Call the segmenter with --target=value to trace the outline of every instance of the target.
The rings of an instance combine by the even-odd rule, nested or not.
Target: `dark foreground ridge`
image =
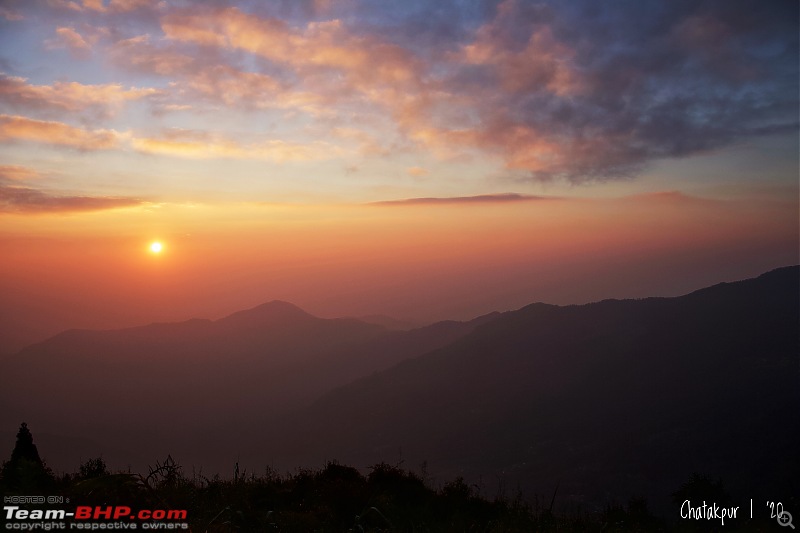
[[[591,514],[578,510],[554,512],[555,492],[549,501],[527,502],[518,493],[512,497],[502,494],[488,498],[478,486],[458,478],[438,487],[432,486],[424,467],[417,473],[384,463],[373,465],[366,476],[354,468],[330,461],[318,470],[302,469],[293,474],[281,475],[269,468],[259,475],[235,469],[233,479],[209,478],[195,471],[189,476],[171,456],[147,469],[149,473],[111,472],[101,457],[86,460],[75,473],[55,475],[39,457],[27,424],[22,423],[10,460],[4,462],[0,471],[0,490],[9,503],[15,504],[12,517],[5,516],[6,523],[11,526],[53,523],[53,520],[31,520],[32,513],[60,509],[74,514],[60,521],[69,529],[72,525],[104,524],[105,529],[116,525],[132,527],[127,519],[144,509],[160,509],[170,514],[156,523],[176,529],[211,532],[271,531],[292,532],[327,531],[346,532],[485,531],[489,532],[572,531],[663,531],[667,524],[651,514],[644,499],[634,498],[625,505],[609,505],[604,511]],[[35,494],[45,494],[58,503],[51,506],[41,502],[8,500],[16,496],[27,498]],[[697,478],[680,489],[674,497],[683,498],[683,491],[700,488],[709,480]],[[78,520],[79,508],[100,512],[88,520]],[[123,517],[112,516],[110,510],[126,509]]]
[[[550,498],[526,500],[518,490],[511,497],[503,491],[491,496],[486,494],[484,488],[460,478],[436,486],[430,479],[423,463],[418,473],[384,463],[371,466],[366,475],[354,468],[330,460],[320,469],[300,469],[283,475],[267,467],[261,475],[240,470],[237,462],[232,480],[208,476],[193,470],[190,476],[171,456],[148,467],[146,475],[127,471],[111,472],[101,457],[86,460],[75,473],[55,475],[39,457],[27,424],[22,423],[11,458],[0,468],[0,490],[4,497],[4,520],[10,530],[21,526],[58,529],[95,528],[109,529],[152,528],[223,533],[276,531],[287,532],[329,531],[334,532],[490,532],[695,531],[718,530],[722,525],[735,531],[766,531],[777,526],[766,512],[752,519],[743,510],[727,516],[727,521],[718,517],[736,508],[721,483],[695,473],[671,495],[675,505],[687,510],[684,520],[659,518],[652,513],[645,498],[633,497],[625,505],[615,502],[592,512],[578,507],[556,510],[557,487]],[[71,514],[57,519],[41,520],[42,514],[55,510]],[[35,502],[36,495],[48,495]],[[688,515],[694,501],[694,515]]]

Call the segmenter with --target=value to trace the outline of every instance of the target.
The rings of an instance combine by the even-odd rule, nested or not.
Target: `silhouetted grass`
[[[169,455],[163,462],[156,462],[147,475],[126,472],[110,473],[101,458],[91,459],[82,465],[78,473],[52,477],[38,490],[69,497],[72,505],[125,505],[135,509],[186,509],[191,531],[212,533],[258,531],[305,532],[520,532],[543,531],[658,531],[662,525],[647,511],[646,502],[634,500],[627,508],[614,507],[599,515],[575,512],[561,515],[552,513],[551,509],[531,506],[519,496],[512,499],[499,496],[493,500],[481,496],[476,487],[458,478],[437,489],[428,485],[421,475],[384,463],[374,465],[366,476],[353,467],[330,462],[318,470],[303,469],[283,475],[269,469],[260,475],[236,472],[234,479],[208,478],[197,472],[188,475]],[[0,480],[4,494],[33,494],[34,487],[8,487]]]

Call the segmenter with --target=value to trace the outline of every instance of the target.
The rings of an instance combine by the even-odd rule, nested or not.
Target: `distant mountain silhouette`
[[[247,310],[234,313],[217,321],[216,325],[238,328],[259,328],[268,323],[274,325],[293,326],[314,321],[318,319],[293,304],[283,301],[275,300]]]
[[[373,314],[371,315],[359,316],[357,319],[364,322],[372,324],[379,325],[391,330],[405,331],[421,327],[421,323],[395,319],[397,318],[379,314]]]
[[[468,322],[443,322],[409,331],[395,331],[354,319],[320,319],[286,302],[273,302],[214,321],[199,320],[110,331],[66,331],[0,362],[0,425],[14,430],[22,419],[49,435],[104,444],[108,450],[136,450],[145,462],[169,452],[187,465],[204,466],[206,472],[228,472],[235,459],[258,470],[267,464],[280,469],[319,465],[328,458],[364,467],[383,461],[413,466],[427,460],[430,471],[447,480],[461,474],[493,491],[501,478],[512,491],[518,482],[526,491],[551,494],[557,484],[560,499],[596,505],[616,496],[644,495],[663,503],[694,472],[722,479],[734,496],[774,498],[795,493],[800,443],[799,309],[800,267],[787,267],[747,281],[719,284],[681,297],[607,301],[564,307],[537,303],[512,312],[491,314]],[[42,457],[57,468],[56,451],[41,449]],[[134,453],[116,462],[138,461]]]
[[[199,461],[208,455],[208,449],[221,450],[232,426],[238,427],[237,440],[263,434],[262,426],[275,416],[298,408],[330,389],[447,344],[464,335],[488,318],[467,322],[445,322],[406,332],[394,331],[353,319],[324,319],[313,316],[290,303],[274,301],[213,321],[201,319],[106,331],[68,330],[0,361],[0,425],[14,428],[25,419],[51,434],[63,434],[65,443],[79,439],[108,443],[109,448],[138,450],[138,455],[161,452],[166,442],[193,453],[199,438],[205,446],[191,459]],[[236,450],[235,446],[222,460],[229,466]],[[51,466],[59,462],[50,455]]]
[[[682,297],[602,302],[586,305],[561,307],[537,303],[493,319],[445,347],[322,396],[304,415],[286,423],[286,434],[293,437],[275,456],[289,455],[289,463],[334,457],[363,466],[382,460],[424,461],[447,477],[458,474],[495,481],[500,476],[540,493],[549,493],[560,482],[562,498],[588,502],[600,502],[609,495],[645,494],[669,502],[669,493],[696,471],[721,478],[743,498],[796,493],[800,443],[800,389],[798,352],[800,269],[790,266],[750,280],[717,285]]]

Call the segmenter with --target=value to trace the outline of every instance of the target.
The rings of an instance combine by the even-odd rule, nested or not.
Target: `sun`
[[[161,242],[155,241],[150,244],[149,248],[151,252],[155,254],[159,254],[162,250],[163,246]]]

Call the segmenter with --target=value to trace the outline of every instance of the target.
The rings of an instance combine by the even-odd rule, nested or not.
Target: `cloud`
[[[383,157],[391,154],[391,149],[386,146],[385,139],[381,139],[363,129],[348,127],[332,127],[324,134],[329,137],[334,138],[346,145],[354,146],[359,153],[364,156],[374,156]]]
[[[107,2],[103,0],[47,0],[48,4],[56,8],[79,12],[89,12],[102,13],[115,12],[124,13],[141,9],[156,9],[161,7],[165,3],[161,0],[111,0]]]
[[[556,197],[538,196],[513,193],[502,193],[500,194],[491,194],[460,197],[442,197],[414,198],[373,202],[365,205],[378,206],[404,206],[427,205],[471,205],[512,203],[550,200],[559,199]]]
[[[429,174],[428,170],[424,168],[416,166],[414,166],[406,169],[407,174],[413,177],[421,177],[425,176]]]
[[[82,0],[83,8],[94,11],[98,11],[102,12],[106,10],[103,0]]]
[[[186,74],[192,69],[197,62],[196,58],[191,55],[177,51],[173,48],[159,47],[152,44],[150,36],[146,34],[119,40],[111,47],[110,56],[114,63],[122,68],[137,70],[148,74],[152,73],[164,76],[170,76]]]
[[[708,206],[720,204],[720,201],[716,199],[693,196],[677,190],[670,190],[666,191],[660,191],[630,195],[621,198],[622,202],[645,203],[656,205],[689,205]]]
[[[797,29],[787,21],[797,20],[797,4],[788,2],[773,10],[750,0],[733,5],[722,1],[620,4],[600,10],[594,2],[540,3],[508,0],[461,15],[461,4],[444,2],[435,16],[441,46],[427,48],[414,42],[420,14],[406,20],[359,25],[358,16],[296,24],[271,16],[256,15],[234,7],[175,10],[160,19],[163,33],[172,42],[222,52],[246,52],[266,62],[264,67],[281,74],[277,77],[212,69],[193,78],[196,91],[240,103],[267,94],[302,93],[339,109],[386,110],[400,133],[420,147],[445,157],[474,152],[495,154],[506,166],[537,180],[563,179],[577,183],[634,177],[656,159],[687,157],[729,146],[744,139],[797,130]],[[225,74],[216,83],[213,73]]]
[[[568,10],[557,4],[534,8],[523,2],[507,0],[499,5],[493,19],[480,27],[455,57],[461,67],[444,85],[472,99],[476,120],[466,127],[454,128],[422,120],[413,135],[423,144],[443,143],[486,150],[502,157],[508,168],[526,170],[534,180],[561,178],[575,182],[627,178],[637,175],[654,159],[689,156],[727,146],[742,139],[797,130],[797,31],[783,20],[798,8],[783,4],[783,10],[768,10],[752,2],[736,3],[735,9],[724,2],[623,5],[600,11],[590,3],[577,3]],[[757,22],[748,23],[742,14],[750,11]]]
[[[35,120],[20,116],[0,115],[0,141],[29,141],[73,148],[84,151],[104,150],[118,147],[121,135],[113,130],[90,130],[74,127],[64,123],[58,122]]]
[[[193,76],[187,82],[187,87],[199,94],[219,101],[227,106],[250,105],[257,107],[268,107],[273,105],[275,96],[282,91],[281,83],[271,76],[257,73],[239,71],[231,67],[223,65],[219,65],[204,69]]]
[[[131,139],[131,144],[134,149],[142,153],[197,159],[235,158],[240,159],[257,159],[278,162],[307,161],[331,158],[341,154],[335,146],[321,142],[306,144],[289,142],[275,139],[246,143],[204,132],[185,130],[169,130],[159,137],[135,137]]]
[[[4,7],[0,7],[0,17],[1,17],[8,21],[17,21],[24,20],[24,16],[10,9]]]
[[[90,111],[101,116],[109,116],[129,102],[164,94],[160,91],[152,88],[125,88],[119,84],[86,85],[75,82],[56,82],[51,85],[30,85],[25,78],[15,77],[0,73],[0,105],[16,109],[47,110],[70,112]]]
[[[111,58],[119,67],[134,68],[142,72],[166,77],[172,80],[170,92],[162,91],[158,94],[165,103],[159,104],[159,110],[164,112],[177,108],[186,110],[189,102],[246,110],[263,110],[272,109],[298,111],[315,116],[329,114],[329,99],[316,92],[305,90],[273,75],[243,70],[233,65],[225,63],[222,58],[207,54],[201,58],[178,48],[175,42],[153,44],[147,34],[115,42],[111,50]]]
[[[418,77],[421,66],[412,54],[404,48],[371,35],[352,32],[338,19],[310,23],[294,28],[282,20],[270,17],[265,18],[246,13],[235,7],[218,9],[198,9],[175,11],[162,19],[162,29],[167,39],[214,48],[244,51],[303,73],[308,83],[323,92],[335,91],[370,93],[380,87],[389,88],[413,83]],[[344,75],[343,80],[329,74],[332,69]]]
[[[67,48],[73,57],[79,59],[87,59],[91,56],[92,48],[88,42],[73,28],[67,27],[58,27],[56,30],[56,39],[45,42],[48,49]]]
[[[111,10],[122,12],[127,12],[142,9],[156,9],[162,7],[164,4],[163,0],[111,0],[110,5]]]
[[[80,11],[83,9],[82,5],[78,1],[72,0],[47,0],[47,4],[52,7],[59,9],[67,10],[72,11]]]
[[[257,140],[246,142],[203,131],[175,129],[166,130],[158,137],[135,136],[128,132],[122,133],[112,130],[90,130],[79,128],[60,122],[36,120],[20,116],[0,115],[0,142],[19,141],[37,142],[57,146],[69,147],[84,151],[123,149],[130,147],[141,153],[195,159],[217,159],[222,158],[263,160],[282,163],[287,162],[331,159],[343,155],[343,151],[338,147],[329,143],[320,141],[306,143],[292,142],[279,139]]]
[[[137,206],[144,203],[141,199],[118,197],[65,196],[56,195],[39,190],[30,188],[6,186],[0,185],[0,212],[5,213],[27,214],[48,213],[68,213],[94,211]]]
[[[34,179],[39,177],[39,173],[34,170],[27,167],[15,165],[0,165],[0,183],[6,181],[10,181],[14,182],[19,181],[24,181]]]
[[[294,89],[288,84],[272,76],[253,72],[246,72],[227,65],[215,65],[203,68],[186,76],[184,91],[193,99],[199,98],[228,107],[243,109],[288,109],[315,115],[322,115],[326,113],[324,98],[317,94]]]
[[[592,0],[561,2],[510,0],[470,3],[456,1],[387,3],[314,1],[269,3],[216,1],[187,6],[148,0],[48,0],[51,6],[60,6],[56,43],[78,54],[105,53],[116,68],[165,77],[170,87],[152,96],[158,116],[177,109],[196,113],[226,109],[254,112],[278,110],[284,118],[301,114],[313,124],[308,129],[348,147],[358,143],[363,157],[382,157],[410,147],[442,157],[489,157],[530,180],[565,180],[575,183],[635,178],[657,159],[692,157],[762,136],[798,131],[798,3],[784,1],[770,8],[755,0],[693,2],[645,0],[600,7]],[[7,93],[3,97],[9,105],[38,105],[72,111],[79,104],[66,100],[66,85],[34,86],[6,76]],[[190,141],[153,137],[139,140],[137,150],[202,158],[202,149]],[[285,147],[240,145],[219,139],[208,147],[215,157],[254,157],[254,153],[281,153]],[[88,26],[73,26],[75,14],[108,23],[111,46],[98,49]]]

